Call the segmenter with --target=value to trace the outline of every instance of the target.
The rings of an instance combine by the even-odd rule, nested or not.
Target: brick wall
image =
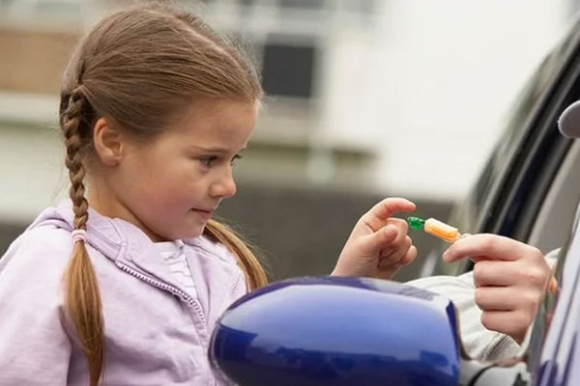
[[[10,91],[53,94],[58,93],[63,70],[79,36],[73,32],[49,31],[39,31],[15,28],[0,27],[0,91]]]

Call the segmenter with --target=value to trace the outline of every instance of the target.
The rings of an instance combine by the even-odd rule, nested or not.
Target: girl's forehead
[[[207,122],[212,122],[216,123],[223,122],[251,117],[255,117],[258,111],[259,102],[253,102],[242,100],[218,99],[202,99],[189,104],[182,115],[182,120],[188,122],[200,120]]]
[[[254,128],[258,112],[258,103],[238,100],[203,100],[192,103],[186,112],[174,125],[173,129],[185,139],[189,137],[198,141],[203,140],[215,142],[246,142]]]

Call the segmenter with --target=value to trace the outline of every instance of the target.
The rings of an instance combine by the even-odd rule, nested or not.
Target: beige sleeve
[[[470,272],[459,276],[438,276],[418,279],[407,283],[407,284],[439,294],[451,300],[458,311],[460,336],[465,352],[471,357],[486,360],[495,360],[513,357],[519,354],[521,348],[512,338],[507,335],[486,329],[480,322],[482,312],[475,303],[474,298],[475,288],[473,282],[473,274]]]
[[[459,276],[438,276],[423,278],[411,281],[407,284],[439,294],[451,300],[454,304],[459,314],[460,335],[465,351],[473,358],[488,360],[499,360],[521,355],[528,344],[531,327],[521,346],[507,335],[486,329],[480,322],[482,312],[477,306],[474,299],[475,289],[472,271]],[[546,255],[546,259],[551,266],[555,266],[560,249],[556,249]]]

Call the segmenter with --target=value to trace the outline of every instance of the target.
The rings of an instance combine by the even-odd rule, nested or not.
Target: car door
[[[528,367],[533,375],[532,382],[533,386],[543,386],[556,385],[563,386],[580,384],[580,372],[576,362],[579,348],[576,343],[580,318],[580,244],[580,206],[577,211],[568,241],[559,253],[559,260],[555,275],[559,283],[559,290],[554,294],[548,293],[537,315],[531,335],[528,359]]]

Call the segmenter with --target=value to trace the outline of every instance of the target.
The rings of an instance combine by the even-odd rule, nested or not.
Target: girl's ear
[[[104,165],[113,167],[119,164],[123,156],[124,145],[123,142],[123,138],[117,127],[111,121],[101,117],[96,122],[93,129],[93,142],[97,156]]]

